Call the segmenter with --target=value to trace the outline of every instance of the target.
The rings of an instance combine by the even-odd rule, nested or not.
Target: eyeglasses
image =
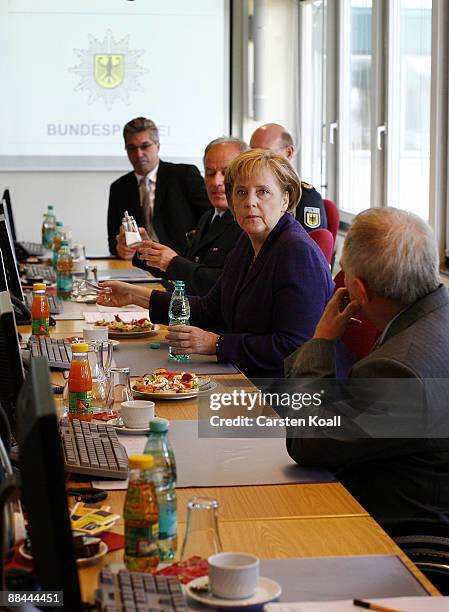
[[[148,150],[152,147],[156,145],[156,143],[152,142],[146,142],[139,145],[125,145],[125,150],[129,153],[133,153],[137,151],[139,149],[144,152]]]

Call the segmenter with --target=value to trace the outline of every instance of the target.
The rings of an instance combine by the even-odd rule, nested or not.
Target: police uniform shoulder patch
[[[321,212],[319,208],[315,207],[304,207],[304,225],[311,229],[316,229],[320,227],[321,223]]]
[[[314,187],[310,184],[306,182],[301,181],[301,187],[307,190],[312,190],[313,188]]]

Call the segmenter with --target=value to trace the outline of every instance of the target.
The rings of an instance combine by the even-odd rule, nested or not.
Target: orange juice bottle
[[[88,343],[73,343],[71,346],[72,354],[72,358],[68,381],[69,401],[69,420],[76,419],[90,421],[93,415],[92,406],[92,381],[91,372],[87,355],[89,347]]]
[[[156,570],[160,559],[158,544],[159,526],[159,508],[152,476],[152,470],[154,466],[153,456],[146,454],[130,455],[128,460],[130,469],[128,490],[125,501],[123,514],[125,525],[125,544],[124,561],[126,568],[130,571],[135,571],[151,573]]]
[[[33,299],[31,312],[32,324],[32,335],[49,335],[49,306],[46,294],[46,285],[43,283],[35,283],[33,286],[33,291],[34,295]]]

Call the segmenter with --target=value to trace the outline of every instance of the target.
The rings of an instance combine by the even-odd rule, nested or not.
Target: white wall
[[[106,221],[109,187],[111,183],[125,172],[15,172],[13,173],[0,173],[0,195],[5,187],[10,187],[17,235],[19,239],[40,242],[41,234],[42,215],[48,204],[54,205],[57,218],[61,220],[72,229],[74,243],[86,244],[88,253],[107,253],[107,238]]]

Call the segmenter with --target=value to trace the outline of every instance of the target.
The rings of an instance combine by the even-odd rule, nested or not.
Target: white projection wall
[[[168,160],[199,162],[205,145],[211,139],[229,132],[229,56],[228,1],[219,0],[0,0],[0,171],[71,170],[81,171],[124,170],[130,168],[124,153],[121,131],[124,123],[135,116],[149,116],[159,125],[161,137],[161,157]]]

